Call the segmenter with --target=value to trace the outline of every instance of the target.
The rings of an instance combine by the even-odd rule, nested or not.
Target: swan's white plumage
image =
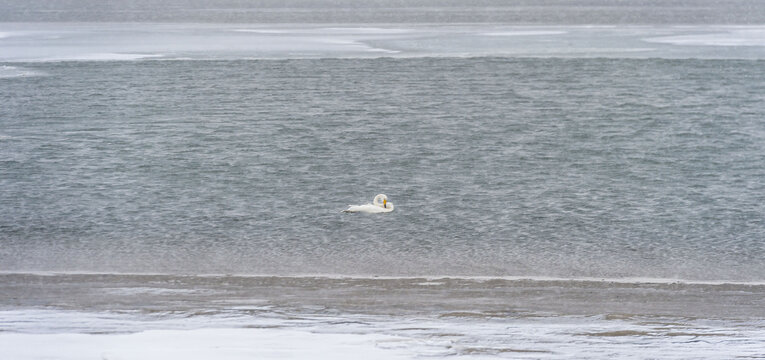
[[[387,202],[387,196],[383,194],[378,194],[374,199],[372,204],[356,205],[349,205],[348,209],[347,209],[342,212],[352,212],[375,213],[383,213],[390,212],[394,210],[394,206],[392,202]]]
[[[355,212],[376,213],[388,212],[392,210],[371,204],[365,204],[363,205],[349,205],[348,209],[344,210],[344,212]]]

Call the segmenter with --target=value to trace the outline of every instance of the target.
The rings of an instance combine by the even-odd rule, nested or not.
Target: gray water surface
[[[255,2],[232,0],[147,0],[124,2],[106,2],[98,0],[70,0],[66,2],[46,0],[5,0],[0,5],[0,22],[153,22],[270,23],[356,23],[360,24],[383,23],[492,23],[519,24],[608,24],[762,24],[765,17],[765,7],[759,0],[676,0],[672,1],[644,0],[621,1],[617,0],[481,0],[468,3],[456,0],[409,0],[401,1],[369,0],[361,2],[353,0],[263,0]]]
[[[0,266],[4,271],[71,271],[282,274],[451,275],[594,277],[643,277],[745,280],[765,280],[765,98],[765,62],[737,60],[517,59],[471,58],[248,60],[213,61],[63,62],[16,64],[38,75],[2,79],[0,90]],[[393,213],[374,216],[340,213],[349,204],[367,203],[378,193],[386,193],[397,208]]]

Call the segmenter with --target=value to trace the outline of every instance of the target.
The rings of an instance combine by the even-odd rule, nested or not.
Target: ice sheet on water
[[[149,54],[127,53],[82,53],[80,54],[73,54],[49,57],[51,58],[39,59],[42,61],[126,61],[164,57],[162,54]]]
[[[487,32],[482,35],[489,36],[532,36],[555,35],[559,35],[566,34],[566,31],[548,30],[517,30],[513,31],[507,31]]]
[[[318,358],[349,359],[357,358],[357,354],[364,354],[365,359],[402,359],[410,357],[375,346],[377,342],[394,340],[394,337],[381,335],[320,334],[296,330],[244,329],[198,329],[194,330],[152,330],[139,333],[112,335],[62,334],[28,335],[24,334],[0,334],[0,352],[8,358],[22,360],[26,359],[53,358],[61,360],[90,359],[126,360],[131,359],[166,359],[170,358],[187,360],[220,358],[232,360],[237,359],[314,359]]]
[[[143,24],[139,27],[117,24],[50,24],[36,24],[33,29],[27,24],[0,24],[1,47],[0,61],[11,62],[34,61],[130,61],[148,59],[267,59],[409,57],[460,57],[483,56],[510,57],[570,57],[577,58],[598,57],[621,58],[765,58],[765,26],[736,27],[732,26],[703,27],[655,26],[512,26],[483,24],[449,25],[409,24],[405,27],[395,26],[362,27],[339,24],[335,26],[293,25],[246,26],[226,24]],[[710,48],[711,45],[726,46],[725,52]]]
[[[0,65],[0,79],[15,78],[36,76],[40,76],[44,73],[22,67],[5,65]],[[1,136],[0,139],[4,139]]]
[[[463,359],[486,356],[541,359],[550,358],[655,358],[674,359],[687,358],[689,353],[698,358],[761,357],[765,327],[758,321],[731,321],[679,318],[624,316],[543,316],[496,318],[475,317],[468,313],[445,313],[438,316],[415,317],[349,314],[311,315],[294,313],[277,316],[227,318],[200,316],[144,320],[133,314],[101,314],[47,310],[21,310],[0,313],[0,356],[19,360],[43,358],[71,359],[92,358],[119,359],[209,358],[310,359],[322,358],[341,359],[363,353],[369,359],[458,358]],[[80,323],[81,327],[72,327],[67,331],[40,331],[49,326],[59,326],[65,323]],[[36,327],[38,331],[21,331],[17,326]]]
[[[683,46],[723,46],[727,47],[744,46],[756,46],[765,47],[765,28],[754,28],[749,27],[745,28],[724,28],[717,31],[678,35],[655,37],[645,39],[649,42],[668,44]]]

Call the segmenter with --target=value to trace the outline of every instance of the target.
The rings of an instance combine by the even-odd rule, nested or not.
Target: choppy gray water
[[[299,274],[548,276],[563,277],[636,277],[765,281],[765,63],[758,60],[532,58],[424,58],[96,62],[13,63],[34,75],[0,78],[0,268],[5,271],[59,271]],[[394,213],[370,216],[339,213],[349,204],[367,203],[377,193],[385,193],[396,206]]]
[[[241,23],[411,23],[494,23],[517,24],[705,24],[761,24],[765,16],[765,8],[759,0],[676,0],[672,1],[638,0],[625,1],[613,0],[573,0],[569,1],[551,0],[482,0],[466,3],[462,1],[424,0],[389,1],[383,0],[369,0],[361,2],[353,0],[263,0],[255,2],[228,0],[146,0],[135,2],[105,2],[97,0],[70,0],[65,3],[47,0],[5,0],[0,5],[0,21],[56,22],[60,21],[81,22],[103,21],[108,22],[184,22]]]

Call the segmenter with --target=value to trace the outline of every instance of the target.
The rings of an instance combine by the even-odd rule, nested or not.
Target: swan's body
[[[393,210],[392,208],[384,208],[376,205],[370,204],[366,204],[362,205],[349,205],[348,209],[344,210],[344,212],[353,212],[374,213],[378,213],[389,212]]]
[[[348,209],[347,209],[342,212],[351,212],[374,213],[384,213],[393,211],[394,207],[393,203],[387,201],[387,196],[383,194],[378,194],[374,199],[372,204],[356,205],[349,205]]]

